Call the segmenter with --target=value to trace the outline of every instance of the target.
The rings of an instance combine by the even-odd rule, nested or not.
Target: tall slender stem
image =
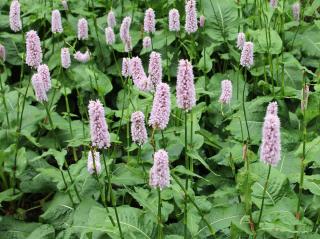
[[[161,189],[159,188],[157,189],[158,195],[158,239],[162,239],[163,237],[163,229],[162,222],[161,209],[162,205],[161,194]]]
[[[10,125],[9,114],[6,101],[5,92],[4,88],[2,84],[2,78],[0,75],[0,86],[3,103],[6,113],[6,117],[8,130],[10,127]],[[5,70],[5,65],[3,62],[3,75],[6,71]]]
[[[249,128],[247,118],[245,104],[245,89],[247,81],[247,71],[246,68],[244,74],[245,80],[243,88],[242,101],[242,105],[244,116],[247,132],[249,144],[251,141],[251,140]]]
[[[265,183],[263,192],[261,205],[260,210],[258,221],[256,225],[257,228],[259,228],[259,226],[262,216],[264,204],[265,196],[267,190],[268,184],[269,179],[271,171],[271,165],[269,164],[268,168],[268,172],[266,181]]]
[[[187,193],[188,189],[188,184],[189,176],[186,176],[185,188],[186,190],[184,202],[184,238],[186,239],[187,237],[187,227],[188,219],[187,221],[188,209],[188,197]],[[190,166],[187,153],[188,153],[188,143],[187,119],[187,111],[185,111],[185,147],[185,161],[186,169],[190,170]]]

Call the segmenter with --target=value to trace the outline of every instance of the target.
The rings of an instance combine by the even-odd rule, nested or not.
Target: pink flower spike
[[[292,7],[293,16],[295,21],[299,21],[300,19],[300,4],[301,3],[297,2],[293,4]]]
[[[111,10],[110,10],[108,14],[107,19],[108,27],[114,28],[116,25],[116,20],[114,12]]]
[[[199,19],[199,25],[200,27],[204,27],[205,23],[205,16],[201,15]]]
[[[155,31],[155,14],[153,9],[151,8],[150,8],[146,10],[144,20],[144,31],[147,33],[154,33]]]
[[[61,15],[59,11],[60,10],[54,10],[52,11],[51,24],[51,29],[52,33],[62,33],[63,31],[63,29],[61,19]]]
[[[145,48],[146,49],[151,47],[152,43],[151,41],[152,41],[150,37],[149,36],[145,36],[143,39],[143,48]]]
[[[130,32],[129,33],[130,29],[131,21],[131,17],[128,16],[124,18],[120,27],[120,37],[122,41],[124,44],[129,41],[131,41]]]
[[[170,185],[170,176],[169,159],[168,154],[165,150],[161,149],[154,153],[154,163],[151,169],[150,170],[149,185],[154,188],[160,188],[160,190],[164,189]]]
[[[310,92],[309,89],[309,85],[305,84],[302,90],[301,95],[301,109],[303,112],[306,108],[307,109],[308,104],[308,100]]]
[[[65,11],[69,10],[67,0],[61,0],[61,3]]]
[[[31,67],[35,69],[41,64],[42,60],[42,51],[41,46],[40,39],[38,35],[34,30],[30,30],[30,31],[26,33],[26,64]]]
[[[84,53],[80,53],[82,52],[78,51],[74,54],[74,58],[78,61],[82,63],[87,63],[90,59],[90,54],[89,50],[85,50],[87,51]]]
[[[244,67],[251,68],[253,66],[254,62],[254,58],[253,54],[254,50],[253,51],[254,46],[252,42],[245,42],[241,53],[240,64],[241,65]]]
[[[88,38],[88,23],[86,19],[84,18],[82,18],[78,20],[78,40],[87,40]]]
[[[42,82],[43,84],[44,89],[47,93],[51,88],[51,83],[50,72],[48,66],[46,64],[42,64],[40,65],[39,65],[37,70],[38,76]]]
[[[278,106],[277,102],[273,101],[275,102],[270,102],[268,105],[266,113],[267,115],[270,114],[274,115],[278,115]]]
[[[186,14],[185,31],[189,34],[196,32],[198,28],[197,19],[196,2],[195,0],[186,0],[185,10]]]
[[[9,18],[10,26],[11,30],[15,32],[19,32],[22,28],[22,24],[20,14],[20,4],[18,0],[13,0],[11,3],[10,7]]]
[[[1,44],[0,45],[0,61],[5,62],[6,58],[6,51],[5,47]]]
[[[242,50],[244,45],[246,41],[246,38],[244,33],[243,32],[239,32],[237,38],[237,48],[241,50]]]
[[[149,75],[149,80],[151,81],[151,85],[154,90],[155,90],[157,86],[162,80],[162,67],[161,54],[153,51],[152,53],[151,51],[149,62],[149,67],[148,71]]]
[[[182,60],[179,61],[179,63],[177,77],[176,95],[178,108],[180,108],[187,111],[191,110],[193,106],[195,106],[196,102],[196,98],[194,82],[194,78],[193,71],[191,63],[187,60]]]
[[[34,89],[36,98],[38,102],[47,102],[48,100],[45,88],[40,76],[38,75],[40,74],[34,74],[32,77],[31,82],[32,80],[32,85]]]
[[[263,129],[262,136],[263,134],[261,147],[260,152],[260,160],[265,163],[274,166],[276,166],[280,160],[281,147],[280,130],[280,121],[279,117],[275,114],[271,114],[267,112],[267,113],[264,120]]]
[[[115,35],[113,29],[111,27],[107,27],[105,30],[106,43],[109,45],[111,45],[115,43]]]
[[[276,7],[277,9],[278,4],[278,0],[270,0],[270,4],[271,8],[275,9]]]
[[[170,96],[170,88],[168,84],[164,83],[159,83],[156,89],[155,96],[153,102],[152,110],[150,115],[149,122],[148,122],[150,126],[155,129],[160,129],[162,130],[166,128],[169,122],[170,114],[171,103]]]
[[[122,76],[127,77],[131,76],[131,72],[130,63],[131,59],[129,58],[123,58],[122,63]]]
[[[232,97],[232,82],[229,80],[223,80],[221,83],[221,94],[219,100],[220,103],[223,104],[230,104]]]
[[[140,146],[146,143],[147,141],[147,131],[145,125],[145,118],[144,114],[140,111],[138,111],[131,114],[131,131],[132,141],[139,145]]]
[[[71,65],[71,60],[70,55],[69,48],[62,48],[61,51],[61,64],[63,68],[68,69]]]
[[[94,152],[94,154],[92,154],[92,151],[89,151],[87,163],[87,169],[90,175],[95,173],[99,175],[101,173],[101,169],[100,154],[98,151]]]
[[[139,90],[144,91],[149,91],[151,87],[151,86],[150,82],[145,73],[143,67],[141,59],[138,57],[133,57],[130,61],[130,66],[133,82],[134,84]]]
[[[179,31],[180,29],[180,18],[179,11],[176,9],[171,9],[169,12],[169,31]]]
[[[100,149],[105,148],[109,148],[111,144],[110,139],[110,137],[107,124],[105,118],[105,112],[103,106],[99,100],[94,101],[90,100],[88,108],[89,114],[90,130],[92,145]]]

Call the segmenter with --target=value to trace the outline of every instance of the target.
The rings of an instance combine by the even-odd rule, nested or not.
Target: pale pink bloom
[[[205,16],[201,15],[199,19],[199,25],[200,27],[204,27],[205,23]]]
[[[196,102],[196,98],[194,82],[194,76],[193,72],[192,65],[188,60],[183,60],[183,59],[179,61],[179,63],[177,75],[177,82],[176,91],[177,105],[178,107],[187,111],[191,110],[193,106],[195,106]]]
[[[50,90],[51,86],[51,81],[50,72],[48,66],[46,64],[43,64],[39,65],[37,70],[38,76],[41,80],[43,84],[43,86],[46,92]]]
[[[128,41],[127,40],[124,44],[124,51],[126,52],[130,52],[132,49],[132,45],[131,36],[129,36]]]
[[[88,23],[86,19],[84,18],[82,18],[78,20],[78,39],[81,40],[87,40],[88,38]]]
[[[152,41],[150,37],[149,36],[145,36],[143,39],[143,48],[147,48],[151,47],[152,43],[151,41]]]
[[[150,8],[146,10],[144,20],[144,31],[147,33],[154,33],[155,31],[155,14],[153,9],[151,8]]]
[[[308,104],[308,100],[310,92],[309,89],[309,85],[304,85],[304,86],[301,93],[301,109],[303,112],[306,108],[307,109]]]
[[[42,51],[41,46],[40,39],[36,31],[32,30],[30,30],[30,31],[26,33],[26,64],[31,67],[36,69],[41,63],[42,61]]]
[[[267,164],[269,164],[273,166],[276,166],[280,160],[281,147],[280,130],[280,121],[279,117],[275,114],[271,114],[267,112],[267,113],[264,120],[262,136],[262,142],[260,152],[260,157],[261,161]]]
[[[154,153],[154,162],[152,168],[150,169],[149,180],[149,185],[154,188],[160,188],[160,190],[164,189],[170,185],[170,176],[169,159],[168,154],[165,150],[161,149]]]
[[[244,45],[246,41],[246,38],[244,33],[243,32],[239,32],[237,38],[237,48],[241,50],[242,50]]]
[[[149,122],[148,122],[150,126],[155,129],[160,129],[162,130],[166,128],[169,122],[171,104],[170,95],[170,88],[168,84],[160,82],[157,86],[153,102],[152,110],[150,115]]]
[[[130,60],[132,59],[128,58],[123,58],[122,63],[122,76],[127,77],[131,76]]]
[[[107,19],[108,27],[114,28],[116,25],[116,20],[114,12],[111,10],[110,10],[108,14]]]
[[[127,52],[131,51],[132,47],[130,32],[131,19],[132,18],[128,16],[124,18],[120,27],[120,37],[125,47],[125,51]]]
[[[1,44],[0,45],[0,59],[3,63],[6,59],[6,51],[5,47]]]
[[[133,81],[134,84],[139,90],[144,91],[149,91],[151,87],[151,85],[149,80],[147,77],[143,68],[142,62],[140,58],[138,57],[133,57],[130,61],[130,68]]]
[[[221,94],[219,100],[220,103],[223,104],[230,104],[232,96],[232,82],[229,80],[225,80],[221,81]]]
[[[11,2],[9,16],[10,27],[12,31],[17,32],[21,30],[22,28],[22,24],[20,14],[20,4],[18,0],[14,0]]]
[[[194,0],[186,0],[185,10],[186,14],[185,31],[189,34],[196,32],[198,28],[197,19],[196,1]]]
[[[135,111],[137,112],[132,113],[131,118],[131,131],[132,141],[141,146],[147,142],[147,131],[145,125],[145,118],[144,114],[140,111]]]
[[[67,0],[61,0],[61,3],[65,11],[67,11],[69,9],[68,6]]]
[[[254,58],[253,54],[254,50],[253,51],[254,46],[252,42],[245,42],[241,53],[240,64],[241,65],[244,67],[251,68],[253,66],[254,62]]]
[[[179,31],[180,29],[180,18],[179,11],[176,9],[171,9],[169,12],[169,30],[172,31]]]
[[[85,50],[87,51],[84,53],[83,53],[79,51],[78,51],[74,54],[74,58],[78,61],[82,63],[87,63],[90,59],[90,54],[89,50]]]
[[[106,43],[109,45],[111,45],[115,43],[115,35],[113,29],[111,27],[107,27],[105,30]]]
[[[295,21],[299,21],[300,19],[300,4],[301,3],[297,2],[296,3],[292,5],[292,9],[293,15]]]
[[[110,136],[105,118],[105,112],[103,106],[99,100],[94,101],[90,99],[88,108],[89,114],[90,129],[92,145],[100,149],[105,148],[109,148],[111,144],[110,140]]]
[[[270,0],[270,6],[275,9],[276,7],[277,9],[278,4],[278,0]]]
[[[61,64],[63,68],[68,69],[71,65],[71,60],[70,55],[69,48],[62,48],[61,51]]]
[[[46,102],[48,101],[47,94],[40,76],[37,73],[33,75],[31,80],[33,88],[34,88],[35,94],[37,101],[42,102]]]
[[[53,10],[52,12],[51,23],[51,27],[52,33],[62,33],[63,31],[63,29],[61,19],[61,15],[59,11],[60,10]]]
[[[162,67],[161,54],[153,51],[150,55],[148,72],[149,74],[149,80],[151,81],[151,85],[154,90],[155,90],[157,85],[162,81]]]
[[[91,174],[95,174],[93,173],[99,174],[101,173],[101,169],[100,154],[98,151],[94,152],[94,154],[92,154],[92,151],[89,151],[87,163],[87,169],[90,175]]]
[[[275,102],[270,102],[268,105],[267,109],[266,114],[278,115],[278,106],[277,102],[273,101]]]

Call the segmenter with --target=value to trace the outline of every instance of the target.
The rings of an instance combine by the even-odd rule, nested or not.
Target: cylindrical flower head
[[[157,86],[162,80],[162,67],[161,54],[153,51],[150,55],[148,72],[149,74],[149,80],[151,81],[151,85],[154,90],[155,90]]]
[[[0,45],[0,61],[5,62],[6,58],[6,51],[5,47],[1,44]]]
[[[79,51],[78,51],[74,54],[74,58],[78,61],[82,63],[87,63],[90,59],[90,54],[89,50],[85,50],[87,51],[84,53],[83,53]]]
[[[309,89],[309,85],[304,85],[303,90],[302,88],[301,101],[301,109],[303,112],[306,108],[307,109],[308,104],[309,92],[310,94]]]
[[[87,163],[87,169],[90,175],[91,174],[95,174],[93,173],[100,174],[101,172],[100,154],[97,150],[93,155],[92,152],[92,151],[89,151]]]
[[[128,16],[124,18],[120,27],[120,37],[123,43],[125,44],[127,42],[131,41],[130,32],[129,33],[130,29],[131,21],[131,17]]]
[[[192,109],[192,108],[196,103],[196,99],[194,81],[194,77],[193,73],[192,64],[187,60],[183,60],[183,59],[179,61],[179,63],[177,77],[176,95],[178,108],[184,109],[184,110],[188,111]]]
[[[122,63],[122,76],[127,77],[131,76],[131,68],[130,63],[131,59],[129,58],[123,58]]]
[[[197,19],[196,1],[194,0],[187,0],[186,3],[185,7],[186,17],[185,27],[185,31],[189,34],[196,32],[198,28]]]
[[[204,27],[205,23],[205,16],[201,15],[199,19],[199,25],[200,27]]]
[[[293,16],[295,21],[299,21],[300,19],[300,3],[298,2],[294,4],[293,3],[292,8]]]
[[[78,39],[81,40],[87,40],[88,38],[88,23],[86,19],[84,18],[82,18],[78,20]]]
[[[274,115],[278,115],[278,106],[277,102],[273,101],[275,102],[271,102],[269,103],[267,108],[266,115],[270,114]]]
[[[232,97],[232,82],[229,80],[223,80],[221,83],[221,94],[219,100],[220,103],[223,104],[230,104]]]
[[[37,101],[42,102],[46,101],[47,102],[48,100],[45,88],[40,76],[38,75],[40,74],[34,74],[31,79]]]
[[[143,48],[147,48],[151,47],[152,43],[150,42],[152,41],[150,37],[149,36],[145,36],[143,39]]]
[[[155,31],[155,14],[153,9],[152,8],[148,8],[145,13],[144,20],[144,31],[147,33],[154,33]]]
[[[280,121],[277,115],[271,114],[267,114],[264,120],[263,129],[262,136],[263,134],[262,141],[260,152],[260,159],[265,163],[269,164],[275,167],[280,160],[281,143],[280,142]]]
[[[105,30],[106,43],[109,45],[111,45],[115,43],[115,35],[113,29],[114,28],[109,27],[108,26]]]
[[[88,108],[89,113],[90,129],[92,145],[95,146],[100,149],[105,148],[109,148],[111,144],[110,141],[110,136],[105,118],[105,114],[103,106],[99,100],[94,101],[90,100]]]
[[[168,154],[165,150],[161,149],[154,153],[154,163],[151,169],[150,170],[149,181],[149,185],[154,188],[160,188],[160,190],[161,190],[170,185],[170,176],[169,159]]]
[[[138,111],[131,114],[131,131],[132,141],[141,146],[147,142],[147,131],[145,125],[145,118],[144,114],[140,111]]]
[[[239,32],[237,38],[237,48],[241,50],[242,50],[244,45],[246,41],[246,38],[244,33],[243,32]]]
[[[169,31],[179,31],[180,29],[180,15],[178,10],[176,9],[171,9],[169,12]]]
[[[143,67],[141,59],[138,57],[133,57],[130,61],[130,66],[132,78],[135,86],[140,90],[145,91],[149,91],[151,86],[150,82],[145,73]]]
[[[108,14],[107,19],[108,27],[111,27],[112,28],[116,26],[116,20],[114,12],[111,10],[110,10]]]
[[[62,33],[63,31],[63,29],[61,19],[61,15],[59,11],[60,10],[53,10],[52,12],[51,23],[51,27],[52,33]]]
[[[278,4],[278,0],[270,0],[270,5],[273,9],[277,8]]]
[[[254,46],[252,42],[245,42],[241,53],[240,64],[241,65],[244,67],[251,68],[253,66],[254,62],[254,58],[253,54],[254,50],[253,51]]]
[[[160,82],[162,83],[159,83],[156,89],[155,96],[153,102],[152,110],[150,116],[148,124],[151,126],[155,129],[157,128],[162,130],[166,128],[169,122],[170,112],[171,103],[170,96],[170,88],[168,84],[164,83]]]
[[[22,24],[20,14],[20,4],[18,0],[14,0],[11,2],[9,16],[10,27],[12,31],[17,32],[21,30],[22,28]]]
[[[67,0],[61,0],[61,3],[65,11],[67,11],[69,9],[68,6]]]
[[[51,82],[50,73],[48,66],[46,64],[43,64],[39,65],[39,66],[37,70],[38,76],[38,78],[39,76],[43,84],[43,86],[46,92],[50,90],[51,86]]]
[[[71,65],[71,60],[70,55],[69,48],[62,48],[61,51],[61,64],[63,68],[68,69]]]
[[[31,67],[36,69],[41,63],[42,61],[42,51],[41,46],[40,39],[36,31],[32,30],[26,33],[26,64]]]

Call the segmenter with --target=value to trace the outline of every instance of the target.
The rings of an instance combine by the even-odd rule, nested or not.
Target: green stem
[[[251,141],[251,140],[249,128],[247,118],[245,104],[245,89],[247,82],[247,71],[246,68],[244,74],[245,80],[243,88],[242,101],[242,105],[244,116],[247,132],[249,144]]]
[[[157,189],[158,193],[158,239],[162,239],[163,237],[163,232],[162,227],[163,229],[162,220],[161,211],[162,203],[161,196],[161,192],[160,188]]]
[[[185,111],[185,161],[186,169],[190,170],[190,166],[187,153],[188,152],[188,148],[187,127],[187,111]],[[187,192],[186,194],[185,192],[184,207],[184,238],[186,239],[187,237],[187,225],[188,219],[187,221],[188,210],[187,205],[188,207],[188,197]],[[189,176],[186,176],[186,180],[185,185],[186,192],[188,191],[188,184]]]
[[[146,170],[144,166],[144,164],[142,160],[141,153],[141,145],[138,145],[138,163],[142,166],[144,175],[145,182],[147,183],[147,175]]]
[[[7,126],[9,130],[10,126],[9,114],[6,101],[5,92],[4,88],[2,84],[2,78],[0,75],[0,82],[1,92],[3,103],[5,110],[6,114]],[[3,64],[4,73],[6,72],[5,69],[5,65]]]
[[[258,221],[256,227],[259,228],[259,226],[262,216],[264,204],[265,196],[267,190],[268,184],[269,179],[271,171],[271,166],[269,163],[268,172],[267,178],[265,183],[263,192],[261,205],[260,210]]]

